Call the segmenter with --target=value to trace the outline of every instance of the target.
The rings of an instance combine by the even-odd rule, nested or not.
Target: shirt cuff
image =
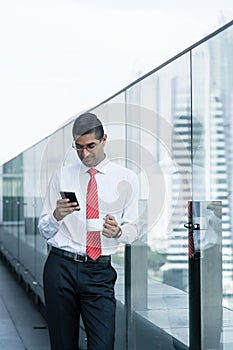
[[[53,214],[50,216],[50,220],[51,224],[57,228],[59,228],[61,225],[63,221],[64,220],[59,220],[59,221],[55,218]]]

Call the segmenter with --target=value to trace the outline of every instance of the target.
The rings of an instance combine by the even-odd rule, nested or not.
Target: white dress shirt
[[[49,245],[69,251],[81,254],[86,254],[86,234],[87,230],[86,217],[86,192],[90,176],[87,172],[89,168],[78,162],[77,163],[58,169],[53,176],[50,182],[44,202],[43,209],[39,219],[38,227],[41,234],[47,241]],[[122,231],[122,235],[118,238],[108,238],[101,234],[101,239],[102,255],[109,255],[115,252],[120,243],[131,243],[138,237],[138,227],[137,223],[138,217],[138,179],[136,174],[130,170],[114,163],[106,158],[95,167],[98,171],[95,177],[97,182],[99,201],[99,218],[104,218],[106,214],[113,215]],[[53,214],[56,207],[57,200],[61,198],[60,191],[71,191],[75,192],[81,209],[70,214],[60,221],[56,220]]]

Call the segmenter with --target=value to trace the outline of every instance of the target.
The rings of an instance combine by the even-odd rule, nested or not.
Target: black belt
[[[60,256],[67,258],[76,262],[80,262],[83,263],[87,262],[96,263],[106,263],[111,261],[111,257],[107,255],[101,255],[98,259],[94,260],[93,260],[89,257],[86,255],[82,255],[57,248],[52,246],[50,251]]]

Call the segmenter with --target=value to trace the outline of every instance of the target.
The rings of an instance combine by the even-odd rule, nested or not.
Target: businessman
[[[74,122],[72,131],[73,137],[73,147],[77,155],[77,162],[57,170],[50,181],[44,203],[38,226],[40,232],[50,246],[50,251],[44,267],[44,289],[49,330],[52,350],[78,350],[79,338],[79,321],[81,316],[86,330],[88,346],[88,350],[114,350],[115,319],[116,299],[115,301],[114,287],[117,276],[115,269],[111,266],[111,255],[115,253],[120,244],[130,243],[137,239],[138,231],[137,219],[138,215],[138,183],[137,176],[134,172],[111,161],[106,157],[105,148],[107,138],[102,123],[94,113],[83,113]],[[60,192],[75,192],[76,197],[74,201],[61,196]]]

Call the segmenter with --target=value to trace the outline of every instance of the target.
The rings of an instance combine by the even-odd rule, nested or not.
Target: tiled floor
[[[35,304],[29,297],[17,281],[12,273],[4,264],[0,259],[0,350],[50,350],[48,331],[46,323],[43,317],[42,317]]]

